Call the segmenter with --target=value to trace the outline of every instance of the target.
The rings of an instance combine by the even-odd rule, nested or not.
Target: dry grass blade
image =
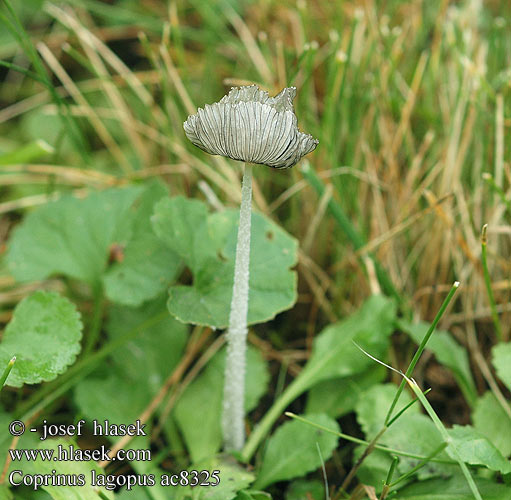
[[[273,75],[268,65],[248,27],[240,16],[234,11],[230,5],[225,4],[225,13],[231,24],[232,24],[246,48],[248,54],[252,61],[254,66],[261,76],[264,82],[271,85],[273,82]]]
[[[127,136],[134,146],[139,156],[143,159],[143,163],[146,164],[148,160],[148,153],[136,131],[132,128],[131,124],[134,119],[128,107],[117,88],[113,83],[110,76],[96,50],[96,45],[94,42],[98,39],[75,18],[61,9],[51,4],[47,4],[46,10],[63,24],[73,31],[81,42],[83,48],[90,62],[98,76],[100,85],[102,86],[106,96],[110,99],[114,109],[119,116],[119,120]]]
[[[52,70],[62,83],[68,92],[78,104],[84,107],[87,111],[87,116],[98,134],[115,159],[125,171],[131,171],[131,166],[120,147],[115,141],[107,128],[99,118],[92,107],[89,104],[76,85],[61,65],[48,47],[41,41],[38,45],[38,49],[44,59]]]

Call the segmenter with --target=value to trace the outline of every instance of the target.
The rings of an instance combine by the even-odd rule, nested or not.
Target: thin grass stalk
[[[353,245],[356,251],[365,246],[366,242],[362,235],[359,233],[345,213],[341,206],[332,197],[328,203],[328,208],[334,218],[341,229],[346,235]],[[370,259],[373,260],[378,280],[385,294],[395,298],[401,306],[405,306],[404,299],[399,293],[384,269],[374,255],[368,253]],[[321,196],[325,193],[326,187],[323,182],[311,167],[307,165],[303,165],[301,170],[306,180],[315,190]]]
[[[401,415],[410,407],[418,401],[418,400],[419,399],[415,398],[408,403],[399,411],[398,411],[396,415],[390,419],[386,427],[390,427],[396,420],[398,420]],[[431,388],[428,389],[424,391],[424,395],[428,394],[431,390]]]
[[[4,23],[12,35],[18,42],[25,54],[32,64],[38,77],[36,81],[40,81],[49,92],[53,100],[61,111],[61,118],[68,125],[66,129],[73,142],[86,164],[90,164],[86,141],[76,121],[69,113],[69,107],[66,101],[62,99],[53,85],[45,68],[31,39],[17,15],[11,4],[8,0],[0,0],[0,6],[3,5],[9,15],[0,12],[0,22]]]
[[[507,198],[505,192],[496,184],[495,180],[491,174],[486,172],[482,174],[482,177],[493,191],[497,193],[497,194],[501,200],[506,206],[507,211],[510,212],[511,210],[511,202]]]
[[[4,386],[9,375],[16,361],[16,356],[15,356],[11,358],[11,359],[8,363],[1,377],[0,378],[0,391]]]
[[[401,476],[397,479],[391,483],[389,483],[389,487],[393,487],[406,479],[412,476],[420,469],[430,462],[432,458],[433,458],[439,454],[447,447],[448,443],[443,442],[434,450],[433,450],[431,454],[414,467]]]
[[[432,420],[447,446],[456,459],[468,484],[473,496],[477,500],[483,500],[475,482],[471,475],[466,463],[462,459],[456,447],[452,445],[452,440],[443,424],[425,397],[415,381],[405,376],[405,379],[408,383],[422,404],[424,408]]]
[[[368,441],[334,430],[309,420],[308,419],[290,412],[285,412],[285,416],[289,417],[326,432],[352,443],[367,446],[370,444]],[[373,448],[387,453],[399,456],[410,458],[417,460],[425,460],[429,458],[427,456],[419,455],[377,444]],[[447,465],[455,465],[456,461],[452,460],[433,458],[429,461]]]
[[[241,450],[245,442],[244,421],[244,403],[246,360],[247,317],[248,311],[249,279],[251,217],[252,187],[252,168],[251,164],[245,164],[242,187],[242,195],[236,251],[233,290],[227,337],[227,354],[226,358],[224,390],[222,423],[224,446],[226,450]]]
[[[492,318],[495,328],[498,340],[502,341],[503,337],[501,324],[498,315],[494,295],[491,286],[491,279],[488,268],[487,261],[487,224],[485,224],[482,229],[481,238],[481,260],[483,271],[484,279],[488,297]]]
[[[459,282],[456,281],[451,288],[447,296],[441,306],[430,327],[424,337],[406,371],[406,377],[410,377],[429,340],[442,316],[459,286]],[[403,379],[396,394],[385,419],[385,426],[388,426],[394,409],[404,388],[406,381],[407,380]]]
[[[379,500],[385,500],[390,490],[392,480],[394,473],[400,459],[396,456],[394,456],[392,462],[391,466],[388,472],[387,477],[382,490]]]

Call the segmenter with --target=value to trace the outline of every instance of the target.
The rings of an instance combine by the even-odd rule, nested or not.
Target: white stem
[[[239,450],[243,447],[245,438],[244,425],[244,403],[245,381],[246,349],[248,303],[249,293],[249,275],[251,220],[252,176],[252,165],[245,164],[242,187],[242,195],[235,261],[233,291],[227,336],[227,352],[225,370],[222,423],[224,446],[225,450]]]

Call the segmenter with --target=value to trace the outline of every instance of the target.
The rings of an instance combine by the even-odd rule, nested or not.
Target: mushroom
[[[285,88],[276,97],[271,97],[255,85],[234,88],[218,102],[200,109],[184,122],[185,133],[193,144],[209,154],[218,155],[245,162],[242,185],[242,195],[235,262],[233,290],[227,335],[227,346],[222,423],[224,446],[226,450],[240,451],[244,444],[244,403],[247,321],[249,285],[250,240],[252,184],[252,164],[262,164],[278,169],[290,168],[304,156],[316,148],[318,141],[311,136],[300,132],[297,127],[297,121],[292,102],[296,94],[296,87]]]

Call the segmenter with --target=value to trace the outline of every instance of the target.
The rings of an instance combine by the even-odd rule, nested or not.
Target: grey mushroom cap
[[[269,97],[268,93],[259,89],[255,84],[250,86],[235,87],[218,102],[199,109],[197,113],[188,117],[183,126],[187,136],[192,143],[209,154],[220,155],[236,160],[265,165],[279,169],[289,168],[296,164],[302,157],[315,149],[319,141],[311,136],[300,132],[297,127],[297,121],[292,102],[296,94],[296,87],[285,88],[276,97]]]

